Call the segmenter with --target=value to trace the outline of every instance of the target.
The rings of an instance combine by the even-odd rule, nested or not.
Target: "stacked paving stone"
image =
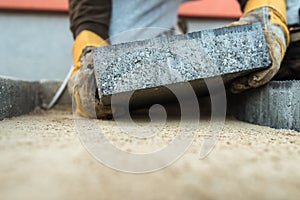
[[[54,95],[61,83],[56,81],[49,81],[37,82],[25,81],[4,77],[0,77],[0,120],[7,118],[21,115],[26,114],[32,111],[37,107],[43,107],[48,104]],[[60,98],[59,103],[62,104],[71,104],[71,99],[67,93],[66,93]]]
[[[293,81],[271,81],[266,85],[260,88],[253,90],[237,95],[231,95],[229,99],[229,112],[241,120],[256,124],[273,127],[274,128],[291,129],[295,130],[300,131],[300,80],[295,80]]]
[[[28,113],[34,109],[38,103],[37,93],[38,89],[38,83],[36,82],[29,82],[17,80],[15,80],[7,78],[0,78],[0,120],[4,118],[16,116]]]

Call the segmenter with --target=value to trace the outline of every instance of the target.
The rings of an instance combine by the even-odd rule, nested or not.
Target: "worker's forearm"
[[[110,19],[111,11],[111,0],[69,0],[69,9],[70,27],[73,34],[74,38],[83,30],[88,30],[93,32],[97,34],[104,39],[108,38],[109,23]]]

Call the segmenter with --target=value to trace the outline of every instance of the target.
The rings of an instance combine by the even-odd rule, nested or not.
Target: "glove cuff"
[[[80,60],[83,49],[88,46],[106,46],[107,44],[107,42],[95,33],[91,31],[87,30],[84,30],[80,32],[76,38],[73,44],[72,53],[72,57],[73,65],[72,76],[80,67]]]
[[[245,14],[255,9],[263,7],[269,7],[278,12],[278,13],[280,20],[286,23],[286,5],[285,0],[248,0],[245,6],[244,10],[244,14]]]
[[[289,31],[286,24],[286,4],[285,0],[248,0],[245,6],[244,10],[244,14],[246,14],[256,9],[264,7],[268,7],[269,9],[270,22],[271,24],[275,24],[281,27],[285,35],[286,45],[288,45],[290,41],[290,36]]]

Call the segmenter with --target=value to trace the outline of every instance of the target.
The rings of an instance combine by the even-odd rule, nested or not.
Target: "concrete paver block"
[[[246,121],[252,123],[260,125],[269,126],[274,128],[283,129],[292,129],[300,132],[300,80],[296,80],[294,81],[272,81],[263,87],[236,95],[230,95],[229,100],[229,112],[240,120]]]
[[[135,96],[142,96],[143,101],[151,101],[151,99],[166,99],[169,94],[162,86],[166,85],[177,84],[183,82],[191,82],[196,92],[202,90],[205,86],[203,79],[222,75],[224,79],[225,84],[235,78],[251,71],[264,68],[270,66],[270,60],[268,51],[260,23],[254,23],[247,25],[208,30],[185,34],[186,35],[164,36],[151,39],[102,47],[97,48],[93,50],[94,68],[99,95],[102,102],[105,105],[110,103],[110,95],[131,91],[136,91]]]
[[[38,103],[38,96],[39,86],[38,82],[29,82],[17,80],[15,80],[7,78],[0,78],[0,120],[4,119],[5,118],[16,116],[28,113],[35,109],[35,108]]]
[[[37,107],[42,107],[50,102],[55,93],[61,84],[61,82],[57,81],[47,81],[35,82],[18,80],[4,77],[0,77],[0,120],[11,117],[17,116],[28,113],[32,111]],[[66,90],[57,103],[61,105],[66,104],[71,104],[71,98]]]

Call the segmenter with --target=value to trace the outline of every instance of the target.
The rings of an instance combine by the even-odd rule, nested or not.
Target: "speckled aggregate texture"
[[[94,49],[93,54],[95,74],[100,96],[124,92],[156,87],[201,79],[221,75],[243,72],[251,70],[260,69],[270,65],[270,60],[268,51],[260,23],[255,23],[246,25],[189,33],[185,35],[165,36],[155,38],[147,40],[108,46]]]
[[[169,167],[154,173],[135,175],[118,172],[104,166],[95,160],[82,146],[77,134],[71,111],[62,109],[45,112],[38,110],[32,114],[3,120],[0,124],[0,193],[1,199],[52,199],[76,200],[81,199],[117,199],[144,200],[163,199],[168,200],[231,199],[299,199],[300,193],[300,173],[299,169],[300,157],[300,132],[289,130],[279,130],[241,122],[228,116],[220,138],[215,148],[209,156],[203,160],[198,159],[199,150],[207,133],[205,132],[209,124],[209,118],[202,117],[200,130],[196,135],[195,141],[183,157]],[[152,141],[136,141],[114,129],[114,121],[98,121],[107,132],[106,137],[120,148],[134,151],[144,143],[145,147],[154,145]],[[176,136],[177,119],[167,122],[166,127],[160,135],[161,139],[154,144],[165,144]],[[147,120],[140,118],[141,125],[146,124]]]
[[[49,104],[49,103],[55,94],[57,90],[62,83],[58,81],[43,81],[37,82],[25,81],[9,78],[4,77],[0,77],[0,120],[11,117],[17,116],[28,113],[32,111],[37,107],[41,107]],[[72,104],[71,99],[68,93],[65,91],[61,98],[59,99],[58,103],[62,105],[67,104]]]
[[[38,93],[37,93],[39,86],[37,82],[29,82],[17,80],[15,80],[7,78],[1,78],[0,76],[0,120],[4,118],[21,115],[33,111],[38,103]]]
[[[270,81],[267,85],[260,88],[243,93],[239,95],[232,95],[230,98],[230,112],[234,115],[239,119],[256,124],[268,126],[275,128],[292,129],[300,131],[300,83],[299,79],[294,81]]]

